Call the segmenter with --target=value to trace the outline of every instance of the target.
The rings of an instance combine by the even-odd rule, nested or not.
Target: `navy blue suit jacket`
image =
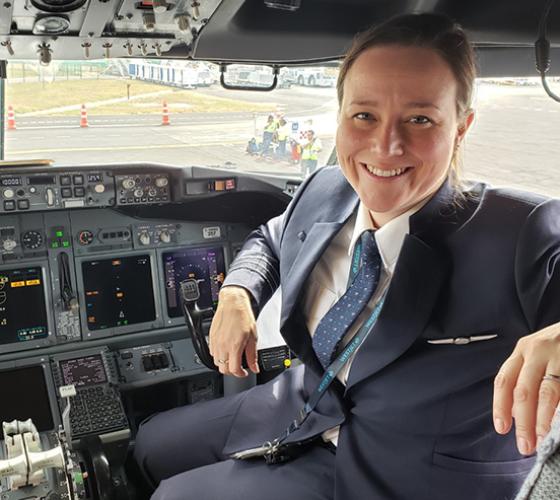
[[[502,362],[511,354],[518,339],[560,319],[560,269],[557,262],[560,251],[560,201],[507,189],[492,189],[482,184],[475,185],[458,204],[452,187],[446,182],[426,205],[410,218],[410,233],[405,239],[379,320],[355,357],[345,388],[335,383],[303,426],[288,439],[292,441],[305,440],[341,423],[336,460],[336,499],[476,500],[513,498],[534,460],[518,455],[513,432],[504,437],[494,433],[491,413],[493,380]],[[229,453],[259,445],[281,434],[317,384],[323,371],[314,353],[300,306],[306,280],[325,248],[357,208],[358,198],[337,167],[321,169],[303,184],[286,212],[253,232],[232,265],[225,283],[241,285],[250,291],[258,308],[270,298],[279,280],[282,287],[281,333],[304,365],[288,371],[270,383],[249,391],[236,417],[224,452]],[[463,344],[437,344],[436,340],[497,334],[493,339]]]

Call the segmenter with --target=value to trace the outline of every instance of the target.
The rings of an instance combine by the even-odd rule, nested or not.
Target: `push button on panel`
[[[4,201],[4,210],[7,211],[11,211],[15,210],[16,205],[14,200],[8,200]]]

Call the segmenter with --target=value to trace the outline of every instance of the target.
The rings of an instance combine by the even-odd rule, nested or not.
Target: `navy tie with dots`
[[[352,325],[356,320],[370,300],[379,282],[381,266],[381,259],[372,230],[366,231],[361,235],[361,262],[359,270],[354,279],[344,294],[331,308],[320,321],[312,338],[313,347],[324,369],[331,363],[335,353],[342,339]]]

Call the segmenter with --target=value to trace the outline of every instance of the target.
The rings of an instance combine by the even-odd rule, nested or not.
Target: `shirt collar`
[[[415,213],[425,204],[427,200],[422,201],[404,213],[393,219],[378,229],[375,229],[369,210],[361,201],[359,204],[356,219],[352,236],[348,250],[349,257],[353,254],[355,244],[361,236],[364,231],[370,230],[375,231],[375,238],[382,260],[385,270],[392,274],[403,243],[406,235],[410,232],[409,218]]]

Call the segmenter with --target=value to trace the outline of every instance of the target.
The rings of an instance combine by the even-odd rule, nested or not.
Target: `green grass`
[[[140,98],[97,107],[88,107],[89,115],[120,115],[161,113],[163,100],[167,100],[170,113],[227,112],[243,111],[256,112],[268,112],[275,107],[275,103],[250,103],[238,100],[204,95],[192,90],[185,90],[139,81],[127,81],[112,79],[101,79],[99,80],[67,80],[51,82],[13,83],[6,86],[6,104],[12,106],[17,114],[33,112],[66,106],[127,97],[127,84],[131,85],[129,91],[131,97],[156,92],[165,92],[157,96],[149,95]],[[67,111],[62,113],[52,113],[53,116],[75,115],[77,111]]]

